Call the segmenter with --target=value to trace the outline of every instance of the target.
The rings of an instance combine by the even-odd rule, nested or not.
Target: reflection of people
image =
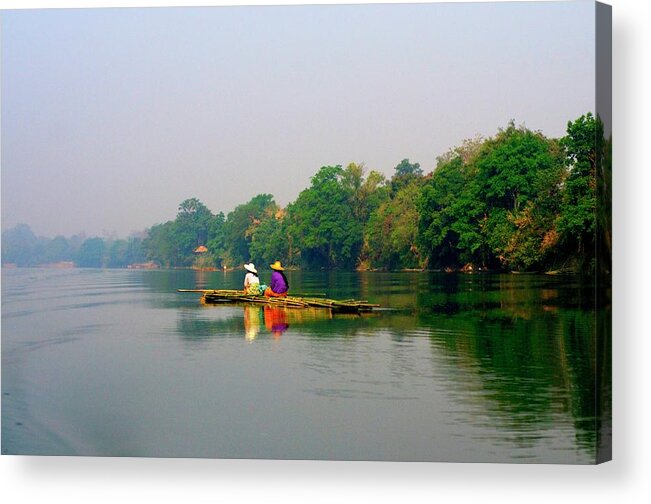
[[[264,321],[266,329],[272,332],[275,337],[280,337],[289,327],[286,309],[277,307],[265,306],[264,309]]]
[[[258,295],[262,294],[260,287],[260,281],[258,276],[257,271],[253,263],[249,263],[244,265],[245,270],[247,270],[244,281],[244,290],[246,294],[251,295]]]
[[[259,307],[253,306],[244,306],[244,315],[245,337],[246,341],[251,341],[255,339],[259,333],[261,328],[260,319],[260,311]]]
[[[271,278],[270,286],[264,291],[264,295],[268,297],[283,297],[287,296],[289,285],[280,261],[277,261],[270,266],[273,270]]]

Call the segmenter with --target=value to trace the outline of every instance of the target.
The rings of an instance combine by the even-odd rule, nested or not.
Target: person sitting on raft
[[[244,281],[244,292],[248,295],[252,295],[254,296],[263,294],[260,287],[260,281],[258,276],[257,271],[253,263],[249,263],[244,265],[245,270],[247,270]]]
[[[287,279],[284,273],[283,274],[284,269],[282,266],[280,261],[276,261],[274,264],[270,265],[271,269],[274,270],[272,273],[270,285],[264,292],[265,297],[286,297],[288,292],[289,286]]]

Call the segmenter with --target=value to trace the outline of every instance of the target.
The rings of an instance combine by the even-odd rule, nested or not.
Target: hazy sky
[[[563,136],[567,122],[594,109],[594,2],[574,2],[254,7],[102,9],[7,11],[2,13],[2,230],[24,222],[37,234],[52,237],[57,235],[118,233],[121,237],[175,217],[180,201],[196,196],[214,212],[227,212],[259,193],[271,193],[282,206],[294,200],[320,166],[357,162],[390,176],[401,159],[408,158],[428,172],[434,168],[436,157],[470,137],[493,135],[511,119],[553,137]]]

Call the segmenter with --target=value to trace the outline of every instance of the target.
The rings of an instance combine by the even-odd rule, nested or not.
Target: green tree
[[[553,251],[555,242],[554,217],[563,175],[562,157],[557,143],[525,128],[517,128],[511,122],[508,127],[478,146],[472,142],[439,160],[439,166],[425,186],[419,204],[419,243],[433,264],[445,266],[455,262],[457,266],[468,262],[487,267],[506,267],[514,269],[533,269],[541,266]]]
[[[195,255],[194,250],[200,245],[206,246],[210,232],[212,222],[214,217],[209,209],[200,201],[196,198],[191,198],[183,201],[179,206],[177,216],[174,222],[174,239],[177,244],[178,256],[177,261],[178,265],[185,266],[191,265],[195,259]]]
[[[597,231],[596,236],[597,242],[596,251],[598,263],[598,272],[602,275],[610,275],[612,267],[612,137],[606,138],[605,137],[597,142],[602,144],[601,149],[597,151],[597,201],[599,202],[597,210]],[[600,128],[602,136],[603,134],[603,124]],[[601,121],[598,116],[596,121]]]
[[[131,237],[126,240],[122,239],[116,240],[108,247],[108,255],[107,266],[111,268],[124,268],[131,264],[144,262],[145,257],[141,239],[136,237]]]
[[[419,247],[428,260],[430,266],[443,268],[459,266],[471,254],[473,245],[481,243],[480,233],[476,225],[476,216],[480,214],[481,209],[468,193],[468,185],[474,173],[474,169],[466,164],[460,154],[453,157],[441,158],[435,171],[424,183],[417,202],[418,216],[418,241]]]
[[[363,163],[362,164],[350,163],[343,171],[341,179],[341,185],[343,190],[349,195],[351,208],[355,219],[363,225],[368,221],[372,212],[379,206],[381,202],[388,198],[389,192],[386,186],[386,178],[379,172],[372,170],[366,175],[367,170]]]
[[[212,259],[213,264],[220,266],[222,265],[226,253],[225,230],[225,217],[222,211],[220,212],[212,218],[209,226],[207,246],[209,255]]]
[[[256,229],[264,220],[272,218],[278,210],[278,208],[271,194],[261,194],[252,198],[249,202],[237,206],[233,211],[228,214],[224,228],[224,233],[227,252],[227,256],[226,261],[232,266],[244,263],[250,261],[250,246]]]
[[[2,232],[2,264],[13,263],[21,267],[35,264],[34,257],[40,242],[27,224],[18,224],[13,228]]]
[[[374,267],[381,267],[390,269],[403,268],[414,268],[422,266],[422,259],[417,244],[419,217],[417,203],[420,197],[421,185],[419,179],[414,178],[411,182],[399,189],[393,198],[385,200],[373,213],[369,221],[366,232],[371,262]]]
[[[458,267],[467,263],[484,263],[487,255],[487,246],[484,231],[486,219],[486,205],[480,194],[481,187],[478,180],[477,160],[485,147],[486,140],[479,138],[464,141],[462,145],[451,150],[437,159],[437,167],[430,177],[424,183],[418,203],[419,223],[418,243],[422,253],[428,260],[429,266],[437,268]]]
[[[352,187],[348,182],[344,182],[344,171],[341,166],[336,166],[323,166],[311,179],[311,186],[300,193],[296,201],[287,207],[290,220],[289,233],[296,248],[300,253],[301,262],[310,268],[327,267],[354,268],[363,243],[363,229],[356,217],[351,202],[354,196]]]
[[[509,217],[515,228],[505,249],[505,263],[514,269],[523,270],[529,270],[549,267],[556,263],[561,257],[561,252],[559,248],[559,235],[556,222],[560,211],[561,197],[565,175],[565,171],[563,167],[563,153],[557,140],[547,140],[548,150],[551,160],[545,169],[538,170],[533,180],[533,193],[530,200],[519,211],[510,213]]]
[[[148,231],[147,236],[142,243],[145,258],[166,267],[182,266],[187,267],[192,265],[197,259],[195,252],[196,248],[202,245],[208,247],[208,260],[203,261],[214,265],[218,263],[224,255],[224,217],[223,212],[215,216],[198,198],[189,198],[179,204],[176,220],[152,226]]]
[[[410,182],[423,176],[423,172],[419,163],[410,163],[409,159],[403,159],[395,168],[395,172],[390,181],[391,191],[392,195],[394,195],[403,187],[409,184]]]
[[[77,258],[76,262],[78,266],[83,267],[99,268],[104,266],[105,241],[98,237],[90,238],[83,242],[77,254]]]
[[[534,256],[526,254],[531,260],[523,261],[524,256],[520,255],[518,259],[511,253],[518,248],[513,246],[513,240],[517,238],[517,232],[529,227],[527,240],[521,242],[529,244],[527,250],[532,251],[541,248],[544,233],[540,226],[547,227],[552,223],[541,220],[542,215],[538,210],[542,193],[541,189],[547,184],[551,184],[550,189],[553,194],[560,183],[562,174],[562,159],[554,143],[546,138],[540,133],[531,131],[523,127],[517,128],[511,123],[508,128],[486,142],[476,159],[477,173],[476,184],[472,184],[477,188],[477,197],[485,206],[480,225],[484,242],[487,247],[483,250],[482,263],[496,265],[496,257],[504,267],[519,269],[530,269],[540,264],[543,258],[541,254]]]
[[[286,211],[280,209],[270,218],[263,219],[253,232],[250,247],[250,257],[253,262],[257,264],[269,264],[277,260],[291,266],[295,265],[295,261],[293,245],[293,239],[289,232],[288,220]]]
[[[73,261],[75,252],[68,239],[60,235],[49,241],[45,246],[44,263],[53,263],[65,261]]]
[[[558,221],[558,230],[562,244],[570,254],[575,254],[584,269],[590,266],[594,259],[596,228],[597,198],[597,168],[600,156],[604,151],[604,142],[603,125],[590,112],[567,124],[567,135],[560,140],[566,156],[567,176],[564,185],[560,215]]]
[[[147,236],[143,241],[143,247],[146,259],[155,262],[164,267],[170,267],[178,264],[181,256],[177,242],[175,238],[175,228],[174,221],[168,221],[168,222],[152,226],[147,232]]]
[[[374,183],[375,188],[372,199],[373,205],[367,205],[369,218],[361,223],[365,226],[363,256],[372,266],[392,269],[410,267],[418,267],[421,263],[420,253],[416,244],[418,233],[418,216],[417,201],[420,195],[420,189],[424,180],[422,170],[418,163],[411,164],[408,159],[403,159],[395,168],[395,172],[388,185],[384,185],[384,178]],[[368,181],[372,180],[370,175]]]

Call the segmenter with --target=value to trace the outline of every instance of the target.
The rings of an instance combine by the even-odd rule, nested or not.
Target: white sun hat
[[[257,271],[253,263],[248,263],[250,264],[245,264],[244,267],[246,270],[257,274]]]

